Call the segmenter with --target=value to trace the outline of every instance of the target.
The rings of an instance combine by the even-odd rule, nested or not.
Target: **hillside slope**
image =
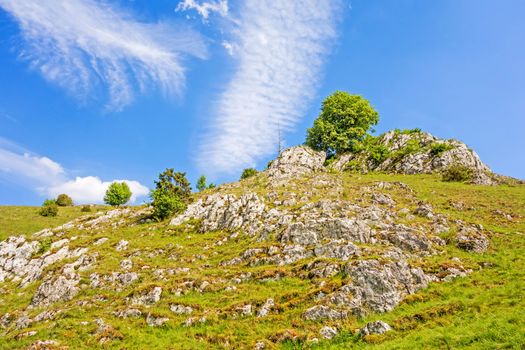
[[[325,166],[324,155],[301,146],[285,151],[266,171],[246,180],[197,194],[186,212],[164,223],[151,222],[148,207],[125,208],[83,216],[61,226],[7,239],[0,243],[0,349],[73,349],[96,348],[119,349],[179,349],[374,348],[384,349],[459,348],[523,348],[525,341],[525,274],[524,267],[525,245],[525,186],[520,184],[482,185],[442,182],[439,174],[345,173]]]

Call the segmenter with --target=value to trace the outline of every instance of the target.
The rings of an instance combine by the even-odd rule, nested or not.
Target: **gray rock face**
[[[260,229],[260,219],[262,218],[265,208],[263,201],[255,193],[250,193],[242,195],[238,198],[233,195],[214,194],[206,197],[190,205],[184,213],[171,220],[170,225],[179,225],[191,219],[198,219],[202,220],[200,230],[203,232],[223,229],[232,230],[242,228],[249,234],[253,234]]]
[[[267,299],[266,301],[260,309],[257,314],[257,317],[264,317],[268,315],[271,310],[275,305],[274,300],[270,298],[271,299]]]
[[[392,330],[392,328],[386,323],[382,321],[373,321],[375,322],[370,322],[365,325],[359,332],[361,336],[373,334],[383,334],[387,332]]]
[[[152,289],[145,293],[134,297],[132,300],[132,304],[139,305],[145,305],[147,306],[152,305],[160,301],[161,296],[162,292],[162,288],[157,286],[158,287],[153,287]]]
[[[4,241],[0,242],[0,282],[10,279],[14,281],[20,281],[20,285],[24,287],[40,278],[44,269],[49,266],[61,260],[77,257],[85,253],[87,249],[81,248],[70,251],[68,247],[68,240],[64,239],[51,244],[54,248],[40,256],[35,257],[40,249],[40,243],[37,241],[28,241],[22,236],[13,236]]]
[[[380,136],[379,143],[388,149],[393,156],[388,157],[382,163],[378,164],[368,158],[368,154],[364,153],[343,155],[331,166],[338,170],[343,170],[351,160],[360,171],[382,171],[409,174],[417,174],[439,172],[444,170],[455,164],[460,164],[473,170],[474,176],[473,183],[480,184],[494,184],[498,182],[491,175],[490,169],[482,162],[477,154],[463,143],[455,140],[442,140],[430,134],[423,132],[402,133],[392,130]],[[443,145],[443,151],[436,151],[438,145]]]
[[[457,235],[457,246],[462,249],[468,251],[479,253],[483,253],[488,249],[489,243],[487,237],[481,232],[481,228],[474,226],[468,226],[460,223],[460,229]]]
[[[53,277],[46,280],[40,285],[32,299],[31,305],[36,306],[46,306],[59,301],[69,301],[77,294],[79,290],[77,286],[80,280],[79,274],[74,273],[68,273],[70,274],[61,275],[57,277]]]
[[[321,336],[325,339],[330,339],[334,338],[337,334],[338,333],[336,328],[328,326],[324,326],[319,332]]]
[[[317,152],[307,146],[297,146],[286,149],[279,155],[277,159],[272,162],[267,171],[268,177],[275,181],[299,176],[318,171],[324,171],[324,163],[327,155],[323,152]]]
[[[303,317],[307,320],[319,320],[323,319],[336,320],[344,319],[348,317],[348,313],[346,311],[342,311],[335,309],[329,307],[324,305],[317,305],[308,309],[303,313]]]

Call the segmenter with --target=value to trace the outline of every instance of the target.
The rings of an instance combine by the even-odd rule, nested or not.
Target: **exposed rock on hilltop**
[[[409,130],[405,131],[393,130],[379,136],[373,149],[355,153],[350,153],[342,155],[332,164],[332,168],[339,170],[349,169],[363,171],[378,171],[408,174],[418,174],[440,172],[454,165],[458,164],[469,169],[473,172],[472,182],[476,184],[495,184],[499,182],[487,165],[482,162],[477,154],[463,143],[456,140],[442,140],[428,133],[417,130]]]

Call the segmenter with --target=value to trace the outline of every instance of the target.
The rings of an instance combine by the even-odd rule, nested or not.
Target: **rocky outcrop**
[[[315,151],[307,146],[296,146],[284,150],[270,165],[267,171],[268,177],[273,181],[288,179],[319,171],[325,171],[324,164],[326,157],[326,153]]]
[[[332,165],[333,169],[342,170],[348,168],[361,171],[378,171],[408,174],[417,174],[441,172],[456,164],[472,169],[473,175],[472,182],[478,184],[495,184],[499,182],[491,172],[488,166],[483,163],[475,152],[463,143],[455,140],[442,140],[428,133],[415,130],[407,131],[392,130],[380,136],[378,140],[379,147],[383,147],[383,151],[386,156],[382,158],[372,158],[371,153],[366,151],[341,155]]]
[[[71,251],[68,246],[69,240],[63,239],[53,243],[49,243],[49,250],[41,255],[39,254],[44,247],[40,241],[28,241],[24,236],[16,236],[14,237],[9,237],[6,241],[0,242],[0,282],[7,280],[20,281],[20,285],[23,287],[40,278],[45,268],[61,260],[78,257],[87,252],[87,248],[78,248]]]
[[[254,234],[261,229],[261,225],[260,220],[265,212],[265,206],[261,198],[252,192],[238,197],[228,194],[214,194],[201,199],[194,203],[190,204],[185,212],[171,220],[170,225],[179,225],[193,219],[201,220],[200,232],[214,231],[222,229],[229,230],[241,229],[250,234]]]

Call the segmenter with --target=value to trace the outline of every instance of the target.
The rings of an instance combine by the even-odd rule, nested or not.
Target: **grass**
[[[253,349],[256,342],[263,341],[271,349],[521,349],[525,347],[525,224],[525,185],[480,186],[443,182],[435,175],[417,175],[357,174],[330,174],[342,183],[342,193],[327,192],[326,198],[341,198],[367,203],[368,199],[359,195],[359,190],[378,181],[400,181],[409,185],[417,198],[431,203],[436,211],[455,219],[482,224],[490,233],[490,249],[484,254],[467,253],[456,248],[452,240],[445,246],[442,253],[428,258],[419,264],[429,271],[453,263],[451,257],[459,257],[463,263],[474,271],[471,275],[445,283],[432,283],[425,289],[409,297],[390,313],[372,314],[362,319],[352,317],[343,321],[316,322],[303,320],[300,313],[312,304],[314,296],[322,289],[318,282],[296,275],[304,262],[298,262],[289,266],[220,266],[220,262],[235,257],[248,248],[270,245],[242,234],[220,246],[213,245],[231,233],[218,231],[203,234],[171,227],[164,223],[150,223],[86,231],[71,230],[65,235],[78,237],[69,247],[89,246],[100,237],[109,237],[108,242],[96,248],[99,254],[95,269],[79,273],[86,284],[93,270],[102,275],[121,270],[118,263],[126,257],[133,261],[133,268],[140,276],[139,282],[120,290],[82,288],[75,300],[51,306],[63,311],[56,319],[32,325],[24,330],[8,329],[4,335],[0,334],[0,349],[25,349],[37,339],[55,339],[72,349],[102,348],[107,349]],[[46,227],[56,226],[81,215],[80,207],[62,208],[56,218],[40,218],[35,207],[0,207],[0,238],[15,234],[28,234]],[[163,287],[162,301],[150,307],[138,307],[145,313],[167,317],[171,320],[162,327],[148,327],[143,318],[118,319],[112,312],[129,307],[126,299],[153,286]],[[17,317],[28,311],[31,318],[44,309],[25,310],[39,282],[20,290],[13,282],[0,283],[0,317],[8,312]],[[239,307],[249,303],[256,309],[269,298],[274,298],[277,311],[264,318],[234,315]],[[395,330],[379,336],[359,337],[354,331],[368,322],[380,319],[390,324]],[[172,314],[168,306],[174,303],[193,306],[195,318],[206,317],[207,322],[187,328],[182,325],[189,316]],[[241,193],[247,189],[263,195],[269,192],[262,180],[257,176],[241,182],[241,186],[230,189],[230,193]],[[225,291],[230,279],[242,273],[251,273],[253,277],[282,275],[280,279],[262,281],[252,278],[235,285],[237,290]],[[187,280],[199,285],[204,281],[212,282],[210,289],[202,294],[190,289],[178,297],[175,290]],[[341,333],[331,341],[308,342],[307,339],[320,338],[319,329],[325,325],[335,325]],[[288,191],[297,192],[299,197],[309,190],[307,182],[297,181],[277,191],[278,198],[285,198]],[[95,318],[102,318],[111,328],[107,335],[113,339],[104,344],[99,344],[100,336],[96,336]],[[396,188],[389,192],[400,206],[411,206],[406,192]],[[122,238],[130,241],[128,251],[118,252],[113,248]],[[346,277],[340,275],[324,280],[328,284],[340,285]],[[188,266],[189,272],[169,275],[166,270]],[[164,269],[164,278],[155,277],[154,270]],[[36,336],[20,336],[29,330],[37,331]],[[314,193],[311,200],[324,198]],[[512,219],[506,218],[502,213],[511,215]],[[49,243],[41,242],[45,250]]]
[[[81,212],[81,206],[67,207],[59,207],[58,215],[54,217],[44,217],[39,214],[40,207],[22,206],[0,206],[0,241],[10,236],[17,235],[25,235],[34,233],[45,228],[49,228],[58,226],[81,216],[86,215],[86,213]],[[93,208],[93,212],[107,207],[100,206]]]

